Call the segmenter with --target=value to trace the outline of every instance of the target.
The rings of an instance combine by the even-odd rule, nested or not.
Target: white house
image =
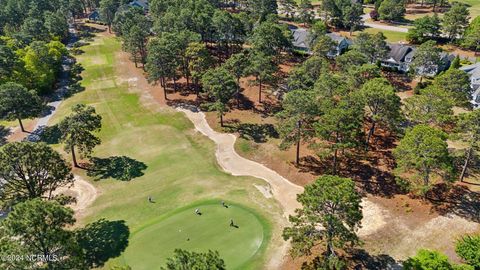
[[[468,73],[470,77],[471,82],[471,86],[474,92],[473,95],[472,99],[472,103],[477,107],[479,107],[480,105],[480,62],[477,62],[477,63],[470,65],[460,67],[460,70],[462,70]]]
[[[414,47],[402,44],[389,44],[390,51],[389,52],[386,59],[381,60],[381,64],[382,66],[396,69],[401,72],[408,72],[410,67],[410,63],[412,62],[414,53]]]

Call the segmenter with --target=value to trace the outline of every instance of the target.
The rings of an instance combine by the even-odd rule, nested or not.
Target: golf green
[[[219,202],[209,202],[188,206],[168,214],[133,232],[129,245],[123,256],[124,262],[136,270],[147,269],[158,269],[173,252],[177,248],[199,252],[211,250],[217,250],[225,261],[227,269],[244,269],[267,241],[267,229],[259,216],[248,209],[239,205],[227,203],[228,209]],[[200,209],[200,215],[195,214],[195,209]],[[230,226],[230,220],[234,221],[235,226]]]

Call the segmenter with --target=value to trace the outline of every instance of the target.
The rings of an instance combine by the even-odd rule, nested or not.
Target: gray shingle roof
[[[389,47],[390,47],[390,51],[387,58],[391,58],[397,62],[404,62],[405,58],[408,54],[410,57],[414,53],[414,49],[413,47],[401,44],[390,44]]]
[[[476,63],[471,65],[465,66],[460,67],[459,69],[464,71],[468,73],[471,76],[475,78],[480,78],[480,62],[478,62]]]
[[[307,40],[308,33],[307,29],[301,28],[290,29],[293,33],[293,42],[292,42],[295,47],[307,49],[309,48]]]
[[[148,9],[148,0],[135,0],[129,3],[130,6],[135,6],[135,5],[140,7],[144,9]]]
[[[339,43],[343,40],[346,39],[346,38],[338,34],[334,33],[327,33],[326,35],[328,36],[333,40],[338,43]]]

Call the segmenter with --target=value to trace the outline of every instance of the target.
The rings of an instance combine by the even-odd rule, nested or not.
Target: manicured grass
[[[211,202],[203,202],[180,209],[161,217],[152,224],[141,228],[133,234],[130,241],[129,248],[123,257],[124,261],[134,269],[143,270],[155,269],[159,264],[158,258],[162,259],[171,256],[175,247],[199,252],[211,250],[218,250],[220,254],[225,260],[228,269],[244,269],[260,249],[263,243],[265,231],[268,229],[257,215],[249,210],[239,205],[228,204],[228,208],[223,207],[218,200]],[[196,215],[194,211],[196,208],[200,209],[202,215]],[[238,228],[230,226],[230,219],[233,219],[235,224]]]
[[[406,39],[407,33],[392,31],[385,30],[373,28],[367,28],[363,30],[365,32],[374,34],[379,32],[383,32],[383,33],[387,39],[388,42],[393,42],[393,43],[397,42],[406,41]]]
[[[480,15],[480,1],[478,0],[454,0],[458,2],[467,4],[469,6],[470,16],[472,19]],[[453,2],[455,1],[450,1]]]
[[[281,215],[277,202],[272,199],[266,199],[252,184],[266,184],[263,180],[246,177],[234,177],[221,171],[216,162],[213,142],[193,130],[192,123],[181,114],[171,109],[164,109],[160,112],[145,107],[140,100],[140,90],[128,86],[129,73],[121,77],[115,67],[118,63],[116,56],[121,47],[119,41],[112,37],[99,36],[89,45],[81,48],[86,52],[78,57],[78,62],[86,69],[82,74],[86,90],[66,100],[52,120],[54,124],[70,112],[70,107],[77,103],[83,103],[93,106],[102,117],[102,130],[98,134],[103,143],[95,149],[94,156],[103,157],[124,155],[144,163],[148,166],[141,177],[128,181],[109,179],[93,182],[100,194],[92,206],[87,209],[84,217],[79,220],[80,225],[102,218],[110,220],[125,220],[131,232],[131,244],[125,251],[126,255],[109,261],[103,269],[108,269],[113,265],[135,264],[133,269],[157,269],[175,247],[188,247],[199,250],[209,247],[208,243],[193,242],[189,246],[185,246],[184,237],[178,240],[178,245],[172,242],[164,242],[170,232],[161,230],[170,226],[176,227],[175,220],[181,223],[183,213],[179,212],[178,217],[164,219],[165,215],[196,202],[214,199],[218,202],[225,200],[239,207],[243,206],[251,210],[237,210],[240,219],[249,217],[254,224],[250,237],[238,237],[238,244],[244,247],[252,243],[252,237],[261,242],[259,250],[252,256],[254,248],[250,249],[250,255],[243,255],[236,259],[237,254],[232,252],[244,253],[249,251],[238,250],[235,246],[223,248],[212,244],[211,249],[222,248],[221,253],[227,262],[245,269],[261,269],[270,251],[268,245],[280,242],[278,221]],[[132,253],[147,256],[155,250],[144,249],[141,239],[148,239],[155,248],[166,252],[149,260],[136,260],[129,257]],[[147,196],[153,196],[155,203],[148,203]],[[78,170],[77,173],[86,177],[84,171]],[[263,227],[263,234],[258,234],[259,229]],[[225,224],[224,220],[217,223]]]

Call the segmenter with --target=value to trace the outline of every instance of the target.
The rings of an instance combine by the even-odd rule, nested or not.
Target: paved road
[[[38,119],[37,123],[35,125],[34,130],[36,130],[47,125],[49,121],[56,111],[62,102],[65,95],[68,91],[69,76],[69,71],[72,64],[72,59],[68,58],[64,58],[62,61],[62,71],[60,75],[59,81],[58,83],[59,87],[52,96],[51,101],[46,104],[50,107],[50,112]],[[77,39],[76,35],[76,31],[73,25],[70,25],[69,30],[70,36],[69,41],[66,48],[71,48],[73,44]]]
[[[362,15],[362,20],[364,21],[364,25],[368,27],[384,30],[390,31],[407,33],[409,29],[402,27],[393,26],[381,24],[368,22],[366,21],[371,18],[370,17],[369,13]]]

